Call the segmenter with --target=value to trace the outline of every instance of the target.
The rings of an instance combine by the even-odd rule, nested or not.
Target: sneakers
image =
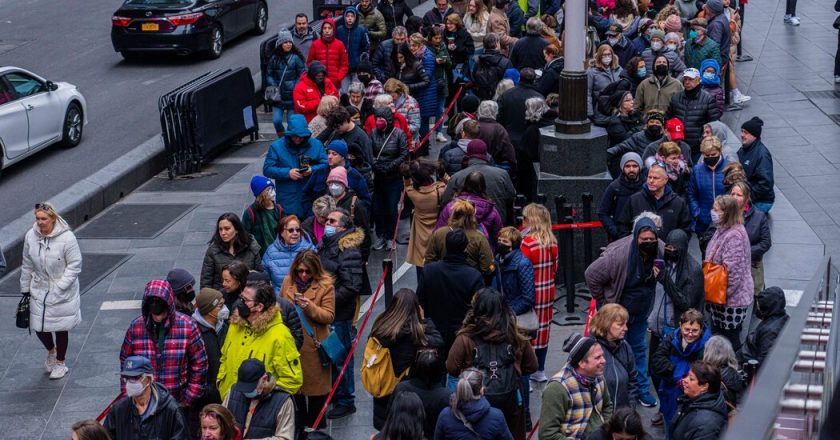
[[[644,393],[639,396],[639,402],[642,406],[647,407],[655,407],[658,403],[657,399],[654,397],[649,393]]]
[[[51,373],[55,367],[57,363],[56,353],[54,352],[48,352],[48,355],[44,365],[46,373]]]
[[[327,412],[327,419],[337,419],[345,417],[352,414],[356,412],[355,406],[335,405],[332,409]]]
[[[59,363],[57,362],[53,368],[50,374],[50,379],[53,380],[61,379],[68,373],[69,369],[63,362]]]
[[[731,103],[731,104],[727,106],[725,110],[728,111],[739,111],[743,109],[743,106],[739,104],[735,103]]]
[[[387,243],[386,244],[386,240],[387,239],[379,237],[381,238],[377,238],[377,239],[372,246],[373,249],[378,251],[384,249]]]
[[[542,383],[547,382],[548,379],[543,370],[540,370],[530,375],[530,380],[535,382]]]
[[[787,13],[784,17],[784,23],[793,26],[799,26],[801,22],[799,18],[797,16],[791,15],[787,15]]]
[[[742,104],[751,100],[751,97],[747,95],[742,94],[738,89],[734,89],[732,93],[732,102],[736,103],[737,104]]]
[[[448,142],[448,140],[445,135],[441,132],[436,134],[436,141],[440,143]]]
[[[836,75],[835,74],[834,79],[835,84],[840,84],[840,75]]]
[[[740,55],[736,57],[736,62],[746,62],[753,61],[753,57],[752,57],[749,55],[743,54],[745,55]]]

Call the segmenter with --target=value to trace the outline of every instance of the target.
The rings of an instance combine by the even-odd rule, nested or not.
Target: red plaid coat
[[[203,394],[208,362],[202,337],[197,325],[191,318],[176,312],[174,300],[169,283],[164,280],[152,280],[146,285],[140,317],[134,319],[127,330],[120,354],[120,366],[128,356],[143,356],[149,359],[155,372],[155,381],[164,385],[174,398],[184,406],[190,406],[194,400]],[[151,335],[151,317],[148,310],[148,301],[149,297],[157,297],[166,301],[169,306],[169,316],[165,323],[166,328],[162,352],[158,352],[156,340]]]
[[[528,236],[523,239],[520,249],[525,257],[529,259],[533,265],[534,269],[535,297],[535,310],[540,325],[536,337],[531,343],[535,349],[547,347],[550,333],[550,326],[553,315],[552,309],[555,298],[555,275],[558,269],[558,248],[556,244],[546,247],[539,246],[535,238]]]

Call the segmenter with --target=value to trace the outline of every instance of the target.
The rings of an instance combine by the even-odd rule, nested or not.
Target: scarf
[[[586,378],[576,373],[572,366],[567,363],[557,377],[551,379],[560,383],[569,393],[571,400],[571,405],[566,410],[564,421],[561,425],[562,432],[570,439],[582,439],[586,428],[593,413],[602,418],[601,414],[605,387],[603,377]]]
[[[296,274],[294,280],[297,291],[297,292],[302,293],[306,291],[311,283],[312,282],[306,282],[302,280]]]
[[[320,224],[316,219],[313,219],[313,231],[317,242],[321,242],[322,238],[324,234],[324,230],[325,226]]]
[[[677,181],[686,168],[686,162],[684,156],[680,153],[679,159],[677,165],[672,165],[666,161],[658,152],[655,156],[657,162],[661,162],[666,164],[666,174],[671,182]]]

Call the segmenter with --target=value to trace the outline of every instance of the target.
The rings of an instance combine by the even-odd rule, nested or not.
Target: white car
[[[7,167],[52,144],[59,143],[66,147],[74,147],[80,143],[84,127],[87,123],[86,101],[75,85],[64,82],[52,82],[24,69],[8,66],[0,68],[0,171]]]

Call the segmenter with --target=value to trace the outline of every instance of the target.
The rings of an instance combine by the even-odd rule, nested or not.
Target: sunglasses
[[[50,206],[45,202],[41,202],[43,203],[37,203],[34,205],[36,210],[49,210],[50,208]]]
[[[291,233],[297,233],[301,232],[301,228],[288,228],[284,231]]]
[[[296,270],[296,273],[301,274],[309,274],[311,273],[308,269],[302,268],[300,268]]]

